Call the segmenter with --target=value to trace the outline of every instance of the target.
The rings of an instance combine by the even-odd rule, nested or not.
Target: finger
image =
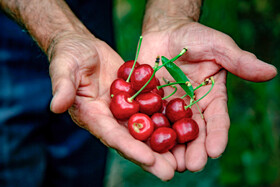
[[[205,125],[204,120],[203,120],[198,112],[199,111],[194,110],[194,113],[193,118],[197,123],[199,127],[199,134],[198,138],[197,138],[191,142],[187,143],[186,155],[185,156],[186,164],[186,168],[189,170],[193,172],[195,172],[199,171],[203,169],[207,162],[207,153],[205,147],[205,137],[206,139]]]
[[[105,127],[101,127],[103,132],[102,133],[98,132],[98,135],[100,135],[103,142],[110,147],[117,150],[123,157],[137,164],[147,171],[151,173],[159,178],[164,181],[172,179],[177,165],[175,160],[171,153],[166,153],[162,155],[154,152],[144,143],[133,138],[129,133],[126,128],[118,124],[114,124],[114,127],[109,128],[105,129]],[[97,126],[100,122],[101,123],[108,126],[114,122],[110,120],[108,122],[105,116],[100,116]],[[91,128],[91,123],[89,129],[92,132],[96,130]]]
[[[66,111],[74,102],[76,94],[76,82],[75,71],[76,67],[72,66],[69,65],[69,62],[62,58],[57,57],[52,60],[52,61],[50,65],[50,74],[52,83],[53,93],[53,97],[50,106],[51,110],[55,113],[62,113]]]
[[[217,97],[209,104],[204,112],[204,115],[207,126],[206,148],[207,152],[210,157],[215,158],[219,157],[224,151],[226,147],[228,140],[228,134],[230,123],[229,117],[227,109],[227,101],[226,97],[219,96],[221,97]]]
[[[176,161],[173,155],[169,152],[161,154],[156,153],[151,150],[147,145],[140,141],[136,140],[128,134],[126,127],[120,126],[124,129],[121,132],[119,128],[114,130],[113,129],[114,133],[107,134],[107,137],[103,139],[106,143],[106,144],[115,149],[119,151],[123,157],[130,160],[135,163],[139,165],[145,170],[151,173],[159,178],[164,181],[172,179],[174,175],[174,172],[177,166]]]
[[[210,157],[215,158],[219,157],[224,151],[226,147],[228,139],[228,132],[230,123],[227,106],[227,102],[226,89],[225,85],[226,73],[223,69],[219,74],[215,76],[216,83],[213,89],[209,95],[200,103],[204,111],[204,115],[207,129],[206,146],[207,153]]]
[[[174,170],[176,170],[177,166],[177,164],[176,160],[174,156],[171,152],[167,151],[169,152],[162,153],[160,154],[167,162],[168,160],[168,162],[173,169]]]
[[[214,61],[218,64],[232,73],[242,78],[247,80],[256,82],[265,81],[269,80],[276,76],[278,70],[273,66],[262,61],[256,58],[254,54],[241,50],[232,39],[232,38],[227,35],[223,33],[196,23],[195,23],[192,28],[184,28],[185,32],[180,31],[184,34],[180,37],[177,37],[181,34],[173,36],[172,40],[176,47],[172,47],[171,54],[173,55],[177,54],[182,48],[187,47],[189,51],[181,57],[182,60],[186,60],[189,62]]]
[[[216,39],[213,45],[200,46],[200,45],[189,46],[189,49],[187,54],[183,56],[182,60],[187,60],[190,62],[213,61],[230,72],[238,76],[243,79],[256,82],[266,81],[271,79],[276,76],[277,70],[274,66],[264,62],[260,60],[253,54],[249,52],[240,49],[230,37],[226,35],[222,34],[219,39]]]
[[[231,38],[227,38],[223,44],[218,44],[216,45],[218,46],[214,47],[214,54],[217,58],[216,57],[216,62],[229,71],[234,74],[246,80],[257,82],[266,81],[271,79],[276,76],[277,72],[277,69],[272,65],[266,63],[258,59],[257,59],[255,55],[249,52],[240,49],[234,42]],[[224,46],[223,48],[220,46]]]
[[[177,166],[176,170],[179,172],[182,172],[186,170],[185,154],[186,150],[186,146],[183,144],[179,144],[175,146],[172,150],[172,152],[177,162]]]
[[[79,97],[75,100],[75,104],[71,107],[70,112],[71,116],[74,117],[76,122],[80,122],[80,126],[86,126],[86,129],[90,131],[93,135],[100,139],[104,144],[115,149],[124,157],[128,159],[137,164],[147,171],[153,174],[162,180],[170,180],[174,176],[174,172],[176,167],[176,162],[174,158],[171,153],[162,155],[154,152],[144,143],[133,138],[129,133],[127,128],[119,124],[114,120],[112,115],[109,110],[107,102],[97,101],[89,101],[89,99]],[[79,110],[75,109],[76,106],[79,106]]]
[[[207,124],[207,131],[206,146],[207,154],[212,158],[217,158],[221,156],[225,149],[228,141],[228,132],[230,124],[230,122],[229,117],[227,113],[223,113],[221,114],[211,114],[214,116],[212,116],[206,120]],[[211,106],[210,109],[212,108]]]
[[[98,117],[92,118],[92,121],[87,122],[88,130],[97,137],[101,139],[104,144],[122,153],[122,156],[130,160],[139,165],[145,165],[149,166],[153,165],[155,161],[155,157],[153,151],[144,143],[133,138],[125,127],[119,124],[111,118],[103,115],[98,115]]]
[[[151,166],[141,166],[143,169],[153,174],[162,180],[165,181],[171,180],[174,176],[175,172],[175,170],[170,164],[162,155],[155,153],[155,161],[153,165]]]

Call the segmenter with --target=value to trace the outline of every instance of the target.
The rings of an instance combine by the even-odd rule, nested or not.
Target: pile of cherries
[[[196,122],[191,118],[193,114],[191,109],[185,107],[187,106],[185,102],[182,98],[174,98],[167,102],[164,96],[164,91],[162,87],[160,87],[160,82],[156,77],[154,68],[147,64],[140,64],[137,62],[132,60],[126,62],[119,67],[117,74],[117,79],[112,82],[110,89],[111,100],[110,109],[113,115],[117,120],[124,121],[128,120],[127,127],[131,135],[136,139],[145,142],[155,151],[161,153],[166,152],[173,148],[178,143],[182,144],[193,140],[197,138],[199,133],[199,128]],[[156,63],[160,62],[158,57]]]

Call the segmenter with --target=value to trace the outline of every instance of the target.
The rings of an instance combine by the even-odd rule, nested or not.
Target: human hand
[[[152,151],[146,144],[135,139],[130,135],[124,123],[120,124],[114,118],[109,108],[110,99],[109,89],[111,84],[116,77],[118,68],[123,62],[119,55],[115,52],[105,43],[95,38],[90,34],[85,35],[68,34],[59,38],[52,47],[49,55],[51,63],[50,66],[50,73],[52,81],[53,91],[53,98],[51,104],[51,110],[56,113],[61,113],[68,110],[73,120],[80,126],[86,129],[91,133],[102,141],[106,145],[117,150],[120,154],[163,180],[167,180],[173,177],[176,167],[176,161],[174,157],[171,153],[159,154]]]
[[[187,169],[191,171],[199,171],[205,166],[208,156],[212,158],[216,158],[220,156],[226,148],[230,123],[227,107],[226,72],[228,71],[246,80],[257,82],[271,80],[277,73],[276,68],[259,60],[251,53],[241,50],[229,36],[195,22],[183,20],[175,23],[172,27],[154,30],[148,31],[144,29],[142,46],[139,56],[139,62],[153,64],[154,60],[158,55],[165,56],[170,59],[178,54],[184,47],[189,50],[176,62],[189,78],[193,86],[196,87],[207,78],[214,75],[215,85],[212,91],[205,98],[198,102],[198,104],[204,115],[204,119],[201,118],[199,112],[196,107],[192,107],[193,113],[193,117],[197,122],[199,126],[199,137],[192,142],[186,145],[178,145],[171,151],[176,159],[177,163],[177,171],[181,172]],[[197,100],[209,90],[210,85],[201,88],[195,92]],[[161,70],[157,72],[157,77],[164,77],[172,81],[172,79],[166,70]],[[185,94],[181,91],[176,96],[181,96]],[[171,90],[166,90],[168,95]]]

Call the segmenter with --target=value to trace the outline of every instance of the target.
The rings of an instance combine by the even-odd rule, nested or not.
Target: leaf
[[[189,80],[182,70],[175,64],[172,62],[167,58],[163,56],[160,58],[162,59],[162,63],[167,70],[177,83],[178,82],[188,82]],[[193,98],[194,94],[194,90],[192,86],[188,86],[185,84],[179,84],[186,93],[192,98]]]

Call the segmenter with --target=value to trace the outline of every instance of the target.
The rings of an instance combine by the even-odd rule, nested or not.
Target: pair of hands
[[[110,98],[109,89],[112,82],[116,77],[116,72],[120,65],[124,63],[121,57],[105,43],[97,39],[93,35],[72,33],[60,37],[50,52],[50,72],[54,94],[51,104],[51,110],[56,113],[61,113],[68,110],[73,120],[80,126],[86,129],[100,140],[107,146],[115,149],[123,156],[163,180],[170,180],[176,171],[182,172],[186,170],[199,171],[205,166],[208,157],[215,158],[222,154],[227,144],[228,134],[230,123],[227,108],[226,75],[226,70],[246,80],[257,82],[270,80],[278,73],[274,67],[259,60],[251,53],[241,50],[229,36],[195,22],[191,22],[179,26],[156,32],[149,32],[143,33],[143,40],[139,56],[138,62],[149,64],[153,66],[156,56],[161,55],[171,58],[177,55],[186,46],[189,51],[178,60],[178,64],[188,77],[193,85],[197,86],[206,78],[214,75],[215,85],[210,94],[198,103],[206,119],[203,120],[196,108],[192,107],[194,114],[193,118],[197,121],[200,129],[198,138],[187,145],[178,145],[169,152],[161,154],[152,151],[146,144],[134,139],[125,127],[116,121],[109,109]],[[205,86],[195,92],[198,99],[210,88]],[[170,77],[166,70],[157,71],[157,77]],[[180,96],[185,94],[181,91]]]

